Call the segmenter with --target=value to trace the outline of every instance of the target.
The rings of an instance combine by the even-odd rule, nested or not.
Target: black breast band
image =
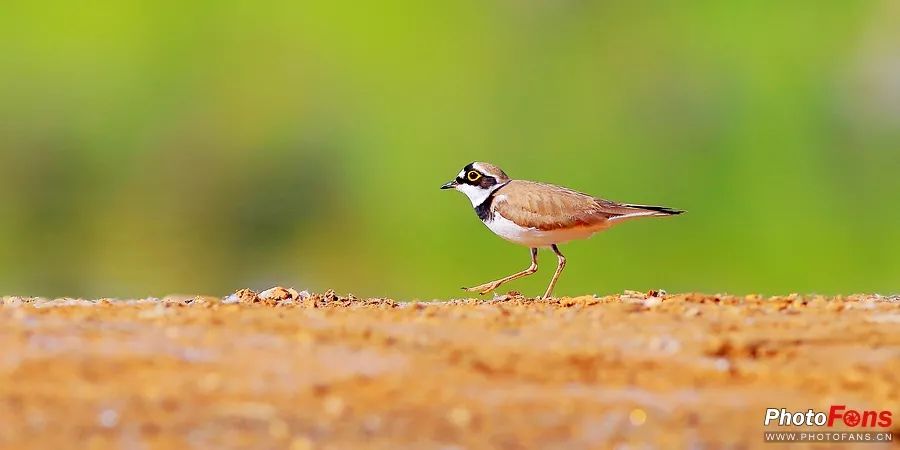
[[[475,211],[479,218],[483,221],[493,220],[494,214],[491,208],[494,199],[497,192],[507,184],[505,183],[492,191],[483,202],[475,207]]]

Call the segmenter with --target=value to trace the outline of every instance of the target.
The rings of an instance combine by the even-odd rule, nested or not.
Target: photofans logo
[[[791,412],[784,408],[766,408],[763,426],[798,427],[808,427],[809,429],[794,431],[764,431],[764,438],[766,442],[824,442],[883,443],[893,441],[893,435],[889,429],[893,423],[892,412],[887,410],[860,410],[849,409],[844,405],[832,405],[827,412],[811,410]]]

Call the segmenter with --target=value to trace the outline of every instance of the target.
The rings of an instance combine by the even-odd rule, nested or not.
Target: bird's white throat
[[[494,185],[487,189],[467,184],[460,184],[456,186],[456,190],[463,192],[470,200],[473,206],[476,207],[484,202],[491,194],[495,190],[503,186],[503,184]]]

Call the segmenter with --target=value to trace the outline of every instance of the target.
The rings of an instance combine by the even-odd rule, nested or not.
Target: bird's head
[[[510,179],[503,170],[491,164],[483,162],[472,162],[464,167],[454,179],[441,186],[441,189],[455,189],[466,194],[474,206],[480,205],[492,192],[506,184]]]

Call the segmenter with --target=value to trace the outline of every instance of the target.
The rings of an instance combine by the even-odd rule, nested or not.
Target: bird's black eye
[[[470,170],[466,175],[467,180],[471,182],[474,182],[481,178],[482,176],[480,173],[474,170]]]

